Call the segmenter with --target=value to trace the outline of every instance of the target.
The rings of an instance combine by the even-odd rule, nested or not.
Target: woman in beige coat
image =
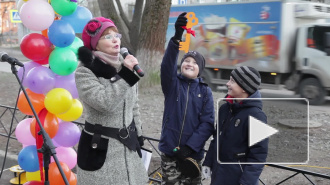
[[[79,49],[78,56],[81,63],[78,67],[75,73],[77,90],[78,88],[79,98],[83,103],[86,117],[85,127],[81,136],[78,147],[78,185],[98,185],[102,184],[121,185],[142,185],[147,183],[148,179],[147,173],[139,156],[141,154],[140,147],[143,143],[141,124],[138,102],[137,85],[139,78],[133,71],[133,66],[139,63],[134,56],[129,55],[123,60],[120,56],[121,35],[119,34],[115,25],[111,20],[102,17],[98,17],[89,21],[85,27],[82,34],[82,39],[85,45]]]

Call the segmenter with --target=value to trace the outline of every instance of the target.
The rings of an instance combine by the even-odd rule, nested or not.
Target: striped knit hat
[[[231,72],[231,75],[238,85],[250,95],[254,93],[259,87],[261,82],[261,77],[258,71],[255,69],[251,67],[245,66],[240,66],[242,67],[238,67]]]

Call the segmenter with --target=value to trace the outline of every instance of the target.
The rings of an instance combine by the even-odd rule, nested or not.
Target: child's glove
[[[193,151],[190,147],[186,146],[182,146],[184,147],[178,148],[178,147],[174,149],[174,153],[177,158],[181,160],[185,160]]]
[[[211,177],[211,171],[210,167],[206,166],[202,166],[202,174],[204,179],[206,179],[210,177]]]
[[[188,13],[185,12],[181,14],[180,14],[177,19],[175,23],[175,34],[173,38],[176,40],[180,40],[180,41],[182,40],[182,36],[184,31],[184,27],[183,29],[182,26],[186,26],[187,24],[187,18],[184,16]]]

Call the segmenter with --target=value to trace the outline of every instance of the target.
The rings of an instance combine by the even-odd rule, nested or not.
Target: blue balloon
[[[62,47],[60,48],[66,47],[72,44],[75,38],[75,32],[71,25],[66,21],[62,20],[56,20],[58,21],[54,21],[53,24],[49,27],[48,34],[49,39],[51,42],[53,44],[58,47]]]
[[[77,33],[82,33],[84,27],[87,23],[93,17],[91,12],[86,8],[81,6],[77,6],[77,7],[76,11],[72,14],[67,16],[62,16],[61,19],[62,20],[66,21],[71,24],[76,34]]]
[[[37,152],[37,149],[35,145],[31,145],[26,147],[21,150],[18,156],[18,163],[21,168],[28,172],[34,172],[39,170],[39,164]]]

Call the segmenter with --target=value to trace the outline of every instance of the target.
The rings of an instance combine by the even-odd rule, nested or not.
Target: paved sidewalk
[[[14,178],[14,173],[9,170],[9,168],[18,164],[17,160],[18,156],[13,154],[8,153],[7,156],[5,163],[5,165],[3,173],[0,179],[0,184],[3,185],[11,185],[10,180],[10,179]],[[5,151],[1,150],[0,151],[0,172],[2,167],[4,159]]]

